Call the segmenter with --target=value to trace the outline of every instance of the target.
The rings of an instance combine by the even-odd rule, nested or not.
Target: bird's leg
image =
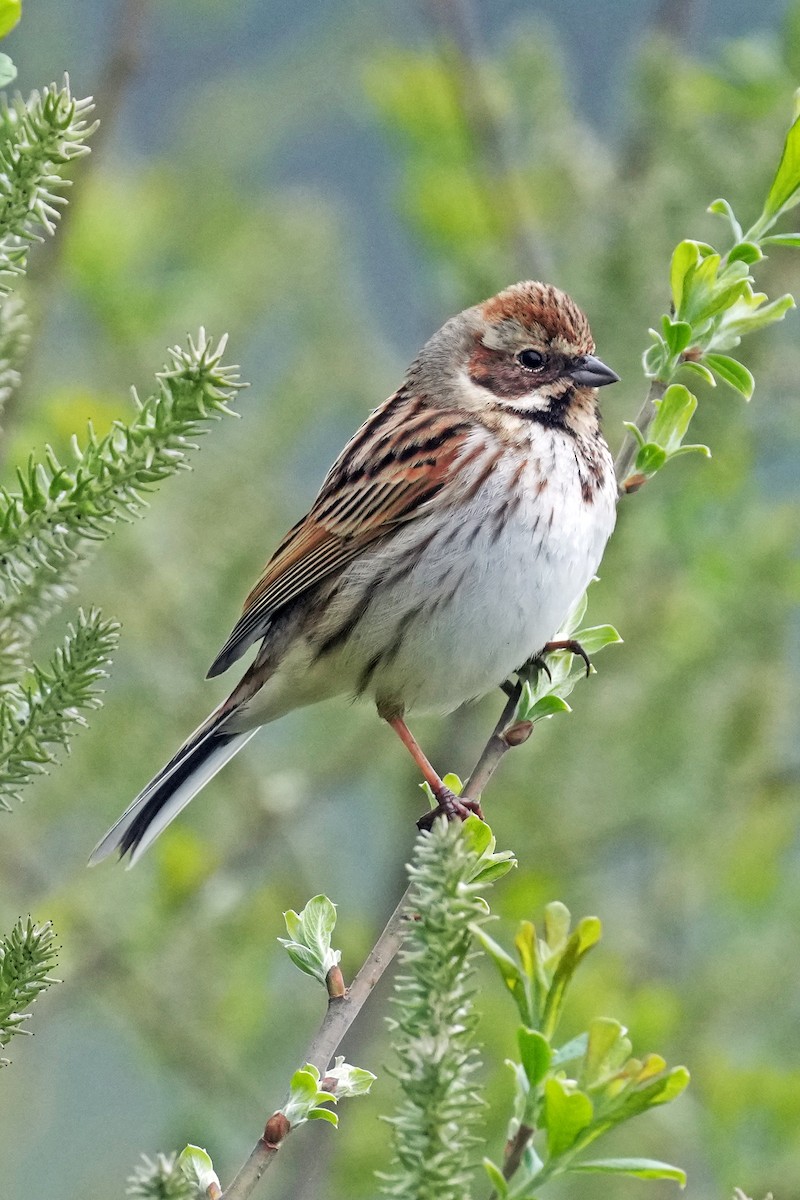
[[[572,639],[565,640],[553,641],[549,642],[543,647],[542,654],[544,654],[555,651],[566,650],[581,658],[585,664],[587,678],[591,672],[591,661],[587,653],[579,641]]]
[[[463,820],[473,812],[482,818],[482,812],[478,801],[470,800],[462,801],[444,783],[431,764],[401,716],[386,718],[388,723],[397,734],[410,753],[437,801],[437,807],[424,815],[417,822],[419,829],[430,829],[437,815],[445,815],[449,821],[459,818]]]

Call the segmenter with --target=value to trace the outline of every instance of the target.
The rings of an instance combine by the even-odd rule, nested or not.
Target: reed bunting
[[[540,282],[522,282],[448,320],[413,361],[399,390],[369,416],[331,468],[310,511],[286,535],[246,600],[242,615],[207,673],[216,677],[258,642],[256,657],[232,692],[196,730],[107,833],[90,857],[93,864],[116,849],[134,861],[207,782],[264,725],[299,707],[339,694],[368,697],[408,747],[441,805],[453,812],[454,800],[404,724],[409,709],[446,713],[502,684],[518,667],[541,654],[595,573],[615,522],[616,486],[612,461],[599,424],[596,389],[619,379],[597,356],[587,319],[568,295]]]

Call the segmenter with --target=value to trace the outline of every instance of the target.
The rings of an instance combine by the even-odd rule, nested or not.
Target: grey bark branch
[[[395,957],[404,939],[405,914],[411,890],[409,886],[405,891],[385,927],[344,996],[330,997],[325,1015],[302,1060],[316,1066],[323,1077],[344,1037],[376,985]],[[492,734],[464,788],[464,796],[476,799],[488,783],[506,752],[513,747],[501,735],[514,721],[521,688],[515,685]],[[254,1146],[245,1162],[223,1195],[221,1200],[247,1200],[276,1156],[279,1145],[262,1136]]]

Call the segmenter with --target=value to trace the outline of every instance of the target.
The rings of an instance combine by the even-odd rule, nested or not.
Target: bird
[[[188,803],[262,726],[295,709],[337,695],[368,699],[407,746],[443,813],[466,816],[466,809],[447,788],[410,732],[405,716],[412,710],[445,714],[507,682],[521,667],[553,647],[553,636],[596,572],[615,523],[617,492],[613,462],[601,430],[597,390],[620,377],[597,356],[588,319],[568,294],[549,284],[524,280],[450,318],[422,347],[397,391],[371,413],[334,461],[308,513],[287,532],[244,602],[242,614],[207,673],[220,676],[258,642],[254,659],[234,688],[145,787],[93,850],[91,865],[115,851],[133,863]]]

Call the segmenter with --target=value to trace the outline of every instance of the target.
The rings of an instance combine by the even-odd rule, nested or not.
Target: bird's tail
[[[192,799],[255,733],[255,729],[244,732],[231,732],[224,729],[232,710],[223,706],[217,710],[190,736],[173,757],[137,797],[102,839],[89,857],[89,865],[94,865],[118,849],[121,858],[129,853],[131,867],[146,849]]]

